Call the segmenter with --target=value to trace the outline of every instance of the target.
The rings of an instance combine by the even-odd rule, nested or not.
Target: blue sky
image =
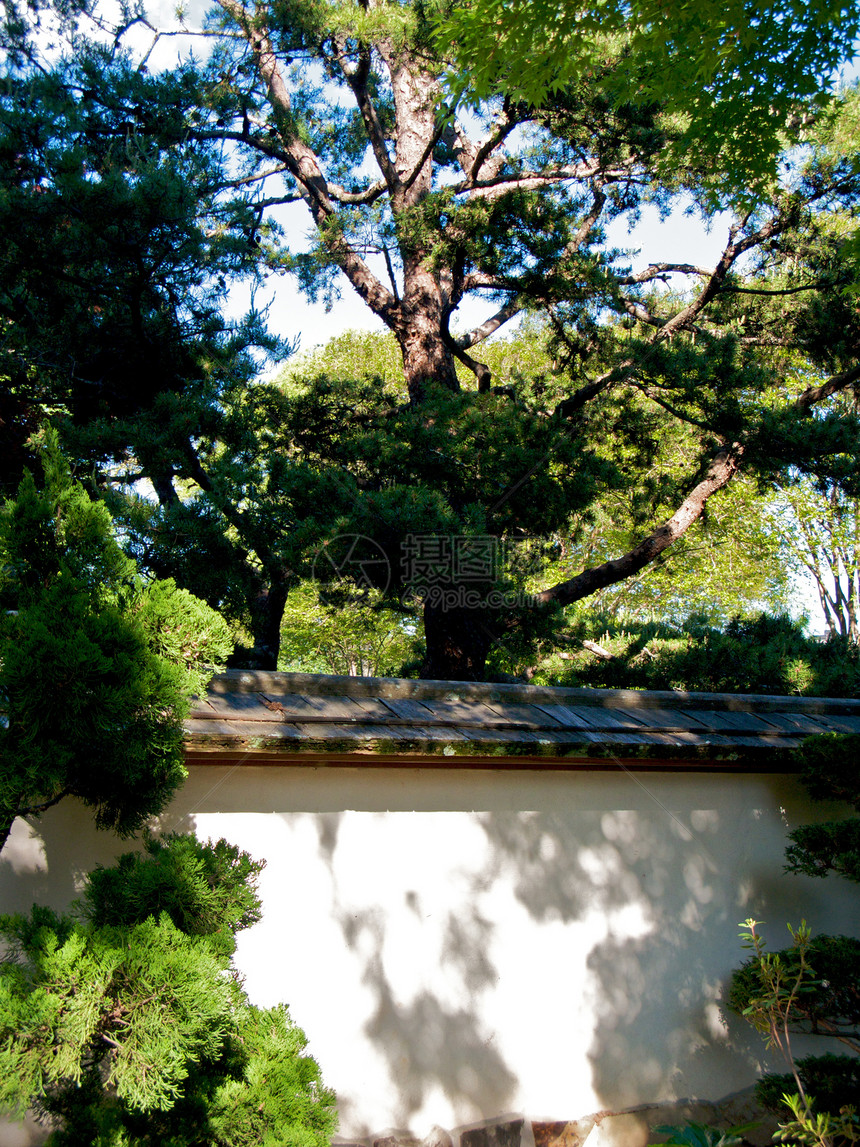
[[[625,218],[617,219],[607,231],[610,245],[633,250],[631,261],[635,271],[652,261],[671,262],[688,262],[712,266],[727,241],[730,216],[726,214],[715,217],[708,228],[700,217],[685,215],[681,208],[662,221],[656,208],[644,207],[638,225],[629,233]],[[270,306],[269,317],[271,328],[287,339],[300,338],[300,351],[309,351],[348,329],[383,330],[383,325],[364,304],[346,281],[342,278],[342,295],[327,312],[323,303],[311,304],[301,295],[290,277],[273,275],[255,295],[256,307]],[[291,250],[307,249],[311,227],[310,216],[302,203],[286,208],[282,221],[286,227]],[[470,328],[494,312],[494,304],[468,299],[458,311],[453,327]],[[249,291],[240,288],[233,291],[231,302],[236,313],[243,313],[250,301]],[[384,278],[384,267],[374,268]]]

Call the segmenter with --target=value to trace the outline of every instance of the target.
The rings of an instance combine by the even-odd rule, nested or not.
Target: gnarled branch
[[[566,605],[590,595],[599,590],[631,576],[655,560],[661,553],[675,542],[702,516],[708,499],[728,484],[738,471],[743,454],[743,447],[736,443],[720,450],[711,463],[703,479],[699,481],[670,519],[644,538],[626,554],[586,570],[573,578],[557,584],[535,596],[539,605]]]

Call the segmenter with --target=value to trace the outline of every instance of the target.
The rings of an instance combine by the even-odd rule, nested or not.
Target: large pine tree
[[[89,427],[106,454],[134,458],[133,475],[150,474],[162,509],[153,529],[198,546],[219,541],[227,578],[220,601],[241,584],[258,666],[276,663],[278,626],[289,586],[311,567],[321,540],[337,534],[362,535],[386,558],[375,570],[359,562],[361,576],[372,579],[387,564],[389,588],[402,591],[410,576],[403,560],[434,538],[438,563],[559,530],[616,491],[629,491],[642,525],[638,542],[613,557],[541,588],[524,612],[492,606],[502,582],[492,562],[450,601],[437,585],[419,584],[427,646],[423,672],[435,677],[480,678],[488,651],[502,630],[636,574],[705,517],[707,503],[744,468],[760,475],[799,467],[843,483],[852,481],[858,421],[853,413],[817,415],[822,400],[860,380],[850,236],[858,186],[854,96],[824,111],[802,86],[783,103],[777,140],[801,146],[777,182],[758,177],[739,191],[732,159],[692,151],[678,100],[661,105],[645,82],[653,61],[632,33],[602,40],[600,57],[540,104],[509,94],[469,105],[467,79],[452,82],[431,7],[418,3],[256,4],[222,0],[210,28],[216,46],[206,63],[160,77],[145,76],[109,49],[83,46],[59,78],[83,123],[77,140],[148,141],[155,155],[206,156],[220,174],[203,198],[211,235],[231,233],[260,269],[293,274],[312,296],[349,285],[393,333],[403,364],[399,389],[374,393],[343,376],[288,395],[231,381],[208,391],[188,373],[131,411],[111,403]],[[606,226],[651,202],[669,208],[679,195],[707,216],[719,202],[736,212],[713,266],[657,261],[637,273],[606,240]],[[554,372],[497,388],[479,347],[527,308],[541,312],[553,332]],[[277,213],[293,202],[307,207],[311,250],[290,250]],[[681,424],[690,444],[686,474],[661,467],[660,449],[669,424]],[[57,171],[39,180],[25,171],[18,190],[31,205],[60,185]],[[465,330],[456,317],[466,299],[484,300],[485,318]],[[213,263],[202,279],[210,284],[226,265]],[[15,329],[25,318],[11,307],[5,313]]]

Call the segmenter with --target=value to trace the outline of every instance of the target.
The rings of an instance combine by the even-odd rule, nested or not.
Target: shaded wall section
[[[750,915],[767,922],[765,934],[782,946],[787,922],[805,917],[815,930],[859,931],[856,891],[833,878],[823,882],[782,875],[786,829],[833,810],[809,804],[794,779],[762,775],[487,771],[478,770],[196,766],[161,826],[228,838],[268,863],[261,880],[264,920],[240,937],[238,961],[254,1003],[288,1002],[341,1102],[341,1135],[356,1139],[401,1127],[423,1137],[434,1124],[450,1128],[516,1111],[544,1120],[568,1120],[593,1111],[688,1097],[715,1099],[752,1083],[763,1061],[762,1045],[744,1024],[726,1020],[718,1004],[722,985],[741,958],[737,924]],[[129,847],[91,829],[82,810],[70,805],[51,810],[33,832],[22,825],[0,864],[0,893],[5,911],[37,900],[60,907],[71,899],[81,871]]]

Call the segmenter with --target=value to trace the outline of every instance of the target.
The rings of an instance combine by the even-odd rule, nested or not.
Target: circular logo
[[[384,592],[388,589],[391,575],[390,564],[382,547],[372,539],[359,534],[342,534],[334,537],[320,547],[315,556],[312,571],[312,578],[324,584],[355,585],[365,589],[372,588]]]

